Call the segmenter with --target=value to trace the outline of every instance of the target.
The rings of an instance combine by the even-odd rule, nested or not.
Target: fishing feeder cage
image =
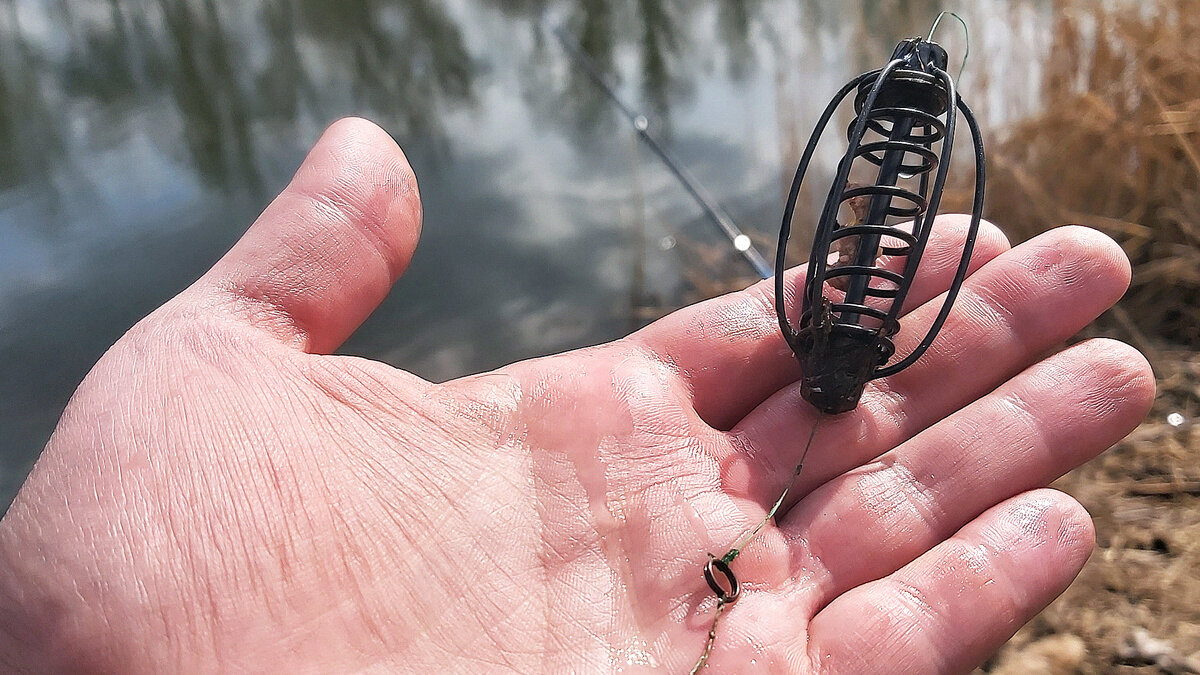
[[[957,93],[955,81],[947,72],[947,51],[928,39],[914,38],[900,42],[886,66],[851,80],[834,97],[821,116],[799,163],[788,198],[780,232],[775,269],[776,309],[781,330],[802,367],[801,395],[822,412],[836,414],[855,409],[867,382],[899,372],[916,362],[932,343],[945,322],[965,278],[981,220],[985,178],[984,153],[980,130],[973,114]],[[957,270],[937,316],[920,342],[905,356],[897,357],[893,339],[900,330],[900,316],[929,240],[949,173],[958,119],[967,122],[973,144],[975,172],[974,197],[970,221]],[[839,165],[815,229],[797,325],[788,318],[784,278],[786,246],[801,186],[822,135],[839,108],[852,92],[854,117],[848,128],[848,148]],[[875,174],[874,182],[863,186],[850,182],[854,170]]]

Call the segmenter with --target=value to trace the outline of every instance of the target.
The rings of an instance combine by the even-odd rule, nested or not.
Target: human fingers
[[[1068,227],[1050,231],[995,258],[967,279],[946,325],[926,354],[907,370],[869,385],[856,411],[834,418],[825,417],[792,496],[794,501],[817,486],[889,450],[940,419],[990,391],[1078,332],[1121,297],[1129,282],[1129,264],[1119,246],[1108,237],[1088,228]],[[804,443],[819,414],[800,397],[798,386],[778,392],[731,430],[734,441],[723,460],[727,491],[762,503],[773,499],[791,478]],[[941,307],[941,297],[908,314],[897,338],[899,353],[906,353],[921,337]]]
[[[682,309],[630,336],[629,340],[675,366],[691,392],[694,406],[701,417],[716,429],[728,429],[770,395],[800,378],[797,361],[780,333],[775,313],[773,280],[766,280],[746,289]],[[970,218],[966,216],[939,216],[906,303],[907,309],[918,306],[946,290],[959,264]],[[973,271],[1009,247],[1006,237],[993,224],[982,222],[969,269]],[[803,290],[804,266],[787,273],[788,307],[797,308]]]
[[[844,593],[816,615],[810,625],[810,655],[816,671],[833,675],[883,673],[898,675],[970,672],[1004,643],[1019,628],[1066,589],[1086,561],[1094,544],[1094,532],[1090,517],[1074,499],[1053,490],[1039,490],[1016,497],[994,507],[964,527],[958,533],[893,574]]]
[[[999,388],[869,464],[842,475],[808,495],[779,523],[786,541],[801,542],[792,556],[809,573],[802,582],[816,607],[857,586],[885,576],[909,563],[995,504],[1020,493],[1046,485],[1116,443],[1142,421],[1154,398],[1155,384],[1148,362],[1134,349],[1114,340],[1093,340],[1075,346],[1034,365]]]
[[[226,255],[188,293],[199,302],[210,302],[240,320],[265,330],[280,339],[314,353],[327,353],[337,348],[378,305],[407,266],[420,234],[422,213],[415,177],[402,151],[385,131],[365,120],[349,118],[336,122],[321,136],[289,184]]]

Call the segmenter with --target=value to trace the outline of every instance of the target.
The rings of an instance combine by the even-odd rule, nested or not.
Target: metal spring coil
[[[843,187],[836,201],[840,205],[855,199],[887,199],[884,215],[913,223],[912,232],[901,227],[901,223],[857,223],[836,228],[829,243],[848,238],[868,236],[885,237],[899,241],[899,245],[881,247],[882,254],[896,258],[907,258],[916,245],[928,206],[929,175],[939,166],[940,157],[931,147],[946,137],[946,125],[933,112],[910,106],[874,107],[867,112],[866,128],[882,136],[882,140],[860,144],[852,158],[883,167],[885,153],[899,151],[904,153],[902,161],[894,170],[900,175],[920,178],[919,192],[895,185],[880,184],[851,188]],[[844,265],[819,270],[807,291],[811,296],[820,293],[823,282],[836,278],[867,277],[862,291],[865,296],[895,300],[905,280],[904,275],[889,269],[860,265]],[[857,315],[873,318],[881,323],[880,329],[870,328],[857,323],[837,322],[836,330],[876,335],[881,352],[889,356],[895,351],[890,337],[899,331],[898,306],[887,311],[859,302],[844,301],[831,303],[831,311],[838,316]],[[918,71],[902,70],[892,75],[904,78],[906,87],[929,88],[925,96],[932,107],[942,105],[949,95],[936,77]],[[870,91],[879,77],[876,72],[859,83],[854,104],[856,118],[850,122],[846,135],[852,138]],[[819,307],[810,297],[809,308],[800,318],[800,329],[810,326]],[[892,137],[899,119],[911,121],[908,131],[899,137]],[[883,281],[883,286],[870,284],[875,279]]]

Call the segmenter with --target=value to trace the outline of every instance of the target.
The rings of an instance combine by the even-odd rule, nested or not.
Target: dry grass
[[[1044,114],[1007,130],[1001,142],[992,146],[989,215],[1018,236],[1029,236],[1053,224],[1075,221],[1107,232],[1121,243],[1135,265],[1134,284],[1112,320],[1126,336],[1151,352],[1161,343],[1200,347],[1200,3],[1195,0],[1160,0],[1119,11],[1097,10],[1095,2],[1062,2],[1043,93],[1047,108]]]
[[[1063,478],[1056,486],[1075,496],[1089,509],[1097,523],[1098,549],[1075,584],[1057,601],[1017,635],[986,670],[1007,675],[1019,673],[1192,673],[1200,663],[1200,472],[1195,464],[1200,440],[1200,424],[1185,423],[1177,427],[1153,419],[1099,459]],[[1192,397],[1200,377],[1200,355],[1187,351],[1161,351],[1159,375],[1165,386],[1160,408],[1170,407],[1180,386]],[[1163,643],[1164,653],[1154,658],[1153,650],[1130,650],[1130,644],[1139,632]]]
[[[1200,663],[1200,423],[1200,321],[1200,0],[1163,0],[1102,10],[1094,1],[1062,0],[1043,92],[1045,113],[1007,130],[991,150],[988,215],[1020,240],[1058,223],[1073,222],[1096,227],[1118,240],[1134,264],[1130,293],[1090,331],[1114,335],[1136,345],[1152,359],[1159,382],[1159,398],[1149,420],[1115,449],[1060,481],[1058,486],[1077,497],[1096,518],[1099,549],[1068,593],[1020,632],[986,670],[997,673],[1195,673]],[[1170,412],[1183,416],[1179,428],[1166,423]]]

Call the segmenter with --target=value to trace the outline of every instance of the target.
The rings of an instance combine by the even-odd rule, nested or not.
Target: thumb
[[[408,265],[419,238],[422,214],[415,176],[400,148],[384,130],[365,120],[349,118],[336,122],[321,136],[285,190],[267,208],[236,245],[198,283],[199,289],[224,295],[240,318],[310,352],[325,353],[333,351],[369,316]]]

